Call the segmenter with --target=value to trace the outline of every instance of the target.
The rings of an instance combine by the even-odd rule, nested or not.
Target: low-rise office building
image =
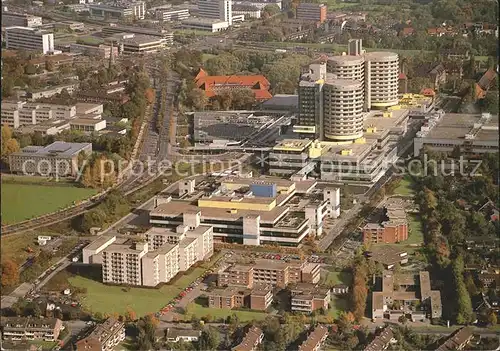
[[[237,16],[238,15],[242,15],[246,18],[252,18],[257,19],[261,18],[261,10],[254,6],[240,5],[234,5],[233,8],[233,15]]]
[[[2,340],[15,341],[33,340],[50,341],[55,341],[58,339],[60,332],[63,328],[63,324],[62,321],[56,318],[46,318],[42,319],[33,317],[2,317],[0,322],[2,335]]]
[[[107,37],[111,37],[116,35],[121,35],[123,40],[123,35],[124,33],[137,35],[142,36],[154,37],[164,39],[164,42],[168,45],[173,45],[173,32],[168,30],[162,30],[133,26],[117,25],[113,23],[109,25],[102,28],[102,34]],[[116,43],[121,45],[120,40]],[[109,38],[107,39],[113,39]]]
[[[299,346],[298,351],[316,351],[320,350],[322,345],[328,336],[329,332],[327,327],[322,325],[317,325],[314,329],[308,336],[306,340]]]
[[[160,51],[164,49],[166,45],[166,40],[162,38],[152,36],[132,34],[128,34],[121,42],[123,49],[123,54],[143,54],[154,53]]]
[[[121,342],[125,339],[125,324],[113,318],[108,318],[106,321],[96,326],[92,332],[86,337],[80,340],[76,344],[77,351],[111,351]]]
[[[25,27],[38,27],[42,26],[42,17],[26,14],[18,13],[7,11],[2,11],[2,27],[10,27],[14,26]]]
[[[134,18],[138,20],[145,18],[146,7],[144,1],[134,1],[130,2],[124,1],[120,1],[106,4],[102,3],[90,4],[88,6],[91,17],[102,19],[119,19]]]
[[[113,47],[106,45],[101,44],[97,46],[82,44],[75,43],[71,43],[69,47],[71,53],[80,53],[87,56],[93,56],[98,57],[104,59],[109,59],[112,52],[114,57],[118,57],[118,47]]]
[[[75,83],[62,84],[57,86],[53,86],[35,90],[26,93],[26,98],[31,101],[34,101],[43,98],[48,98],[66,91],[72,95],[79,86],[79,82],[73,82]]]
[[[159,20],[165,22],[182,21],[187,19],[190,17],[190,13],[188,8],[177,9],[175,8],[160,8],[162,9],[157,9],[155,12],[155,17]]]
[[[249,245],[255,245],[276,243],[281,245],[296,246],[309,234],[320,236],[323,231],[323,221],[328,216],[337,217],[340,211],[339,198],[339,192],[337,188],[316,189],[317,182],[308,180],[296,182],[274,178],[260,179],[244,178],[226,178],[221,181],[220,186],[217,190],[201,189],[193,194],[185,194],[182,198],[174,199],[170,197],[157,199],[155,206],[150,212],[150,223],[155,226],[165,226],[170,227],[182,224],[191,216],[201,212],[201,223],[212,226],[214,230],[214,235],[219,241],[239,243]]]
[[[479,114],[446,114],[437,114],[429,119],[421,128],[414,140],[414,155],[419,156],[423,148],[436,152],[442,152],[451,154],[455,150],[459,151],[460,155],[467,159],[472,158],[479,158],[486,153],[499,152],[498,115],[492,115],[488,113]]]
[[[36,29],[35,28],[14,26],[5,28],[5,33],[6,49],[20,49],[34,51],[38,51],[44,54],[47,54],[54,51],[54,37],[53,33]]]
[[[184,20],[181,24],[182,28],[196,30],[212,32],[212,33],[221,31],[226,30],[229,26],[228,22],[216,19],[202,18],[191,18]]]
[[[72,130],[80,131],[88,133],[97,132],[102,130],[106,128],[106,120],[102,119],[79,118],[75,118],[69,122],[70,128]]]
[[[18,131],[22,134],[28,134],[39,133],[44,136],[47,135],[57,135],[66,130],[70,130],[70,122],[67,120],[49,120],[39,124],[31,125],[26,125],[19,128]]]
[[[254,7],[260,10],[263,10],[266,6],[271,5],[275,5],[282,9],[282,0],[235,0],[234,2],[233,0],[233,5],[237,5],[250,6]]]
[[[57,141],[45,147],[39,146],[28,146],[24,148],[19,152],[13,153],[9,155],[9,165],[11,172],[25,175],[28,174],[35,174],[45,176],[59,176],[76,177],[78,173],[78,155],[81,153],[88,155],[92,153],[92,143],[69,143]]]
[[[372,319],[386,318],[397,321],[401,315],[408,314],[412,315],[412,319],[417,321],[416,316],[425,320],[426,317],[433,318],[440,318],[442,314],[442,306],[440,290],[431,290],[429,271],[421,271],[418,275],[408,274],[397,274],[391,271],[384,271],[382,277],[382,291],[377,291],[372,293]],[[418,301],[421,305],[421,309],[417,310],[413,307]],[[398,304],[398,308],[394,308],[396,301]]]

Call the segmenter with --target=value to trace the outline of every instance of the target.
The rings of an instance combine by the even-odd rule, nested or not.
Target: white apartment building
[[[96,240],[83,249],[83,263],[102,263],[103,279],[104,283],[139,285],[154,287],[161,283],[167,283],[180,272],[188,270],[196,262],[210,258],[213,253],[213,227],[200,225],[199,216],[187,221],[190,225],[181,225],[174,229],[153,227],[143,234],[144,241],[140,243],[130,244],[122,240],[119,244],[115,237],[104,237]]]
[[[198,13],[199,17],[213,19],[219,19],[220,21],[227,22],[230,27],[233,23],[232,12],[232,0],[198,0]]]
[[[142,258],[148,253],[148,244],[144,242],[137,242],[131,245],[113,243],[103,250],[102,255],[102,278],[104,283],[124,284],[133,285],[142,285],[142,271],[141,266]]]
[[[24,27],[37,27],[42,26],[42,18],[38,16],[33,16],[28,14],[24,14],[6,11],[2,11],[2,26],[5,27],[17,26]]]
[[[20,49],[36,51],[40,51],[44,54],[46,54],[54,51],[54,35],[51,33],[28,27],[7,27],[5,31],[6,49]]]
[[[235,16],[242,15],[245,17],[258,19],[261,18],[261,10],[256,8],[252,9],[250,8],[246,8],[242,6],[240,8],[236,9],[233,10],[233,15]]]
[[[82,152],[88,156],[92,151],[92,143],[69,143],[57,141],[45,147],[39,146],[28,146],[24,148],[19,152],[13,153],[9,156],[9,165],[11,172],[26,175],[26,174],[48,176],[62,176],[75,177],[78,172],[78,155]]]
[[[52,120],[62,120],[75,119],[79,114],[86,119],[90,119],[89,116],[98,117],[103,113],[103,104],[96,104],[78,103],[75,105],[66,105],[43,103],[39,103],[20,101],[4,101],[1,105],[1,120],[3,124],[6,124],[15,129],[24,126],[40,124]],[[99,120],[92,122],[88,122],[89,127],[76,127],[73,129],[84,130],[90,128],[93,130],[101,130],[107,126]],[[78,125],[84,125],[85,120],[80,121],[80,124],[76,119],[73,124]],[[90,127],[91,123],[94,127]]]
[[[155,16],[158,20],[166,22],[177,21],[181,21],[189,18],[190,16],[189,9],[186,8],[182,9],[162,8],[155,10]]]
[[[90,4],[89,9],[91,17],[98,18],[121,19],[127,18],[144,19],[145,17],[146,10],[144,1],[135,1],[131,2],[121,1],[116,2],[107,4]]]

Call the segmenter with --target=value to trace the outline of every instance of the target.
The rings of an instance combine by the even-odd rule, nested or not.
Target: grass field
[[[36,233],[31,232],[27,233],[23,233],[16,235],[2,237],[1,242],[1,256],[3,260],[8,258],[13,260],[19,264],[21,264],[31,255],[25,251],[26,247],[30,246],[35,252],[40,248],[34,244],[38,235],[43,234],[38,232]]]
[[[423,242],[423,237],[422,224],[421,220],[419,216],[415,214],[409,214],[408,217],[409,221],[409,225],[410,231],[408,240],[404,243],[411,245],[412,244],[422,244]]]
[[[190,315],[195,316],[199,318],[209,315],[214,319],[225,318],[234,314],[238,316],[238,317],[241,322],[248,322],[254,320],[260,320],[265,319],[268,314],[264,312],[247,311],[212,308],[205,307],[195,302],[193,302],[188,305],[187,309]]]
[[[349,310],[348,309],[348,302],[347,298],[341,297],[332,296],[331,305],[330,309],[327,312],[325,316],[321,316],[321,315],[316,317],[318,321],[318,322],[325,323],[331,323],[331,319],[338,319],[341,312]]]
[[[97,193],[92,189],[79,188],[71,186],[44,185],[26,184],[18,184],[7,182],[2,182],[1,193],[1,206],[2,224],[10,224],[18,222],[56,211],[70,205],[75,201],[81,201]]]
[[[331,287],[338,284],[350,285],[352,280],[352,276],[349,272],[341,271],[343,272],[334,271],[322,270],[321,273],[322,285],[326,286]]]
[[[394,192],[395,195],[406,196],[410,196],[414,195],[414,191],[412,187],[413,186],[413,182],[410,176],[406,175],[401,179],[401,180]]]
[[[109,286],[94,280],[79,276],[74,276],[69,279],[70,284],[75,287],[86,288],[87,292],[81,299],[82,306],[90,312],[113,313],[124,314],[129,307],[135,311],[138,317],[144,316],[149,313],[156,313],[164,306],[174,298],[193,281],[204,273],[205,268],[195,268],[195,269],[177,279],[174,284],[165,285],[158,289],[133,288],[127,289],[121,286]]]

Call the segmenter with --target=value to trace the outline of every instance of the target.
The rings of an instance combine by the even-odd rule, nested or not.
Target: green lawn
[[[135,311],[138,317],[157,312],[174,298],[190,284],[204,273],[208,269],[214,265],[223,254],[219,252],[209,261],[205,262],[199,267],[193,269],[177,277],[171,284],[165,285],[157,289],[135,288],[131,288],[127,291],[123,286],[109,286],[94,280],[79,276],[73,276],[68,279],[69,283],[73,286],[87,289],[86,295],[81,298],[81,302],[85,309],[91,312],[112,313],[123,314],[129,307]]]
[[[76,276],[69,278],[69,282],[73,286],[87,289],[86,295],[81,298],[81,302],[85,309],[91,312],[112,313],[124,314],[129,307],[135,311],[138,317],[144,316],[149,313],[156,313],[174,298],[193,281],[205,272],[205,268],[199,267],[182,276],[172,284],[165,285],[158,289],[132,288],[128,290],[121,286],[109,286],[99,282],[80,276]]]
[[[419,216],[415,214],[408,214],[409,226],[410,231],[408,240],[404,242],[409,245],[414,244],[422,244],[423,242],[422,222]]]
[[[260,320],[265,319],[268,314],[264,312],[237,310],[224,309],[212,308],[205,307],[195,302],[193,302],[188,305],[187,309],[189,314],[196,317],[201,318],[210,315],[213,319],[226,318],[234,314],[238,316],[239,320],[242,322],[248,322],[254,320]]]
[[[73,204],[74,201],[81,201],[95,194],[96,190],[69,186],[44,185],[5,183],[2,182],[1,193],[1,206],[2,224],[11,224],[56,211]]]
[[[325,316],[321,316],[321,315],[316,317],[317,321],[323,323],[332,323],[331,319],[338,319],[341,312],[349,310],[348,309],[348,299],[344,297],[340,297],[332,296],[331,305],[330,309],[327,312]]]
[[[202,62],[204,63],[210,59],[214,57],[215,57],[217,56],[213,54],[209,54],[203,53],[202,56]]]
[[[394,192],[395,195],[406,196],[412,196],[414,195],[414,191],[412,187],[413,185],[413,181],[410,176],[406,175],[400,180],[400,181]]]
[[[332,271],[322,270],[321,273],[322,285],[326,286],[331,287],[338,284],[350,285],[352,280],[352,276],[349,272],[341,271],[342,272]]]

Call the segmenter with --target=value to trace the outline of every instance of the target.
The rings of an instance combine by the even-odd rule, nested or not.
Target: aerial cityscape
[[[2,0],[1,111],[1,283],[0,350],[148,351],[153,350],[293,351],[346,350],[500,350],[500,258],[498,2],[490,0],[168,0]]]

